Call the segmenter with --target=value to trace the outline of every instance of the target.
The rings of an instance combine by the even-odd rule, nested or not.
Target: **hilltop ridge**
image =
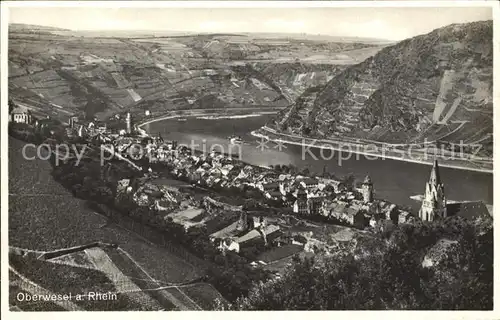
[[[398,144],[416,144],[426,142],[481,144],[485,155],[492,156],[493,136],[493,96],[492,92],[493,78],[493,38],[492,21],[481,21],[464,24],[453,24],[433,31],[427,34],[414,37],[384,48],[373,56],[358,64],[350,66],[334,77],[311,100],[310,92],[306,92],[307,98],[298,99],[296,104],[281,113],[270,126],[281,132],[325,139],[334,138],[338,136],[365,139]]]
[[[128,36],[106,37],[104,31],[90,37],[87,32],[65,31],[48,27],[13,24],[9,31],[9,96],[16,102],[30,107],[36,115],[58,117],[65,122],[73,114],[90,118],[96,116],[105,119],[113,114],[128,111],[144,114],[145,110],[149,110],[152,117],[163,116],[167,111],[183,109],[233,107],[286,107],[311,84],[324,84],[347,65],[355,63],[380,50],[384,46],[354,42],[340,42],[287,38],[270,38],[257,35],[213,34],[156,37],[153,33],[141,36],[134,32],[125,32]],[[286,70],[287,74],[283,78],[281,70]]]

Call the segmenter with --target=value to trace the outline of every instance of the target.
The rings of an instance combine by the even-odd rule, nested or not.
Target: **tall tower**
[[[444,186],[441,182],[439,173],[439,169],[438,164],[436,159],[435,161],[431,173],[429,180],[426,184],[425,194],[423,199],[421,208],[419,212],[419,217],[424,221],[433,221],[433,220],[446,217],[446,200],[444,192]]]
[[[369,203],[373,202],[373,184],[371,180],[370,176],[367,175],[365,178],[364,182],[362,184],[362,190],[363,198],[364,202]]]
[[[70,128],[74,129],[76,124],[78,121],[78,117],[74,116],[72,116],[71,118],[70,116],[69,122]]]
[[[84,131],[83,132],[84,127],[82,124],[78,129],[78,135],[79,137],[83,137]]]
[[[238,231],[244,231],[248,229],[248,224],[249,226],[248,220],[248,216],[246,212],[244,211],[243,210],[240,214],[240,217],[236,227]]]
[[[129,135],[132,131],[131,114],[129,113],[127,113],[126,118],[126,130]]]

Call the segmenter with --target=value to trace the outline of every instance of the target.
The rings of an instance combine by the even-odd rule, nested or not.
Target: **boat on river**
[[[231,136],[227,139],[229,139],[231,144],[241,144],[243,141],[240,136]]]

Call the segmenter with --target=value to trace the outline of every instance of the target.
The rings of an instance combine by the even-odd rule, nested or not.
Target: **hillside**
[[[35,25],[29,24],[15,23],[13,23],[9,25],[9,31],[14,32],[18,31],[20,32],[24,32],[29,31],[37,33],[42,33],[46,32],[47,33],[61,31],[69,31],[68,29],[46,26]]]
[[[49,114],[66,121],[70,114],[105,117],[127,110],[139,112],[149,109],[154,116],[173,109],[255,106],[286,107],[302,92],[300,88],[309,86],[314,77],[314,83],[322,84],[342,70],[342,66],[330,68],[328,72],[318,73],[315,64],[354,64],[360,56],[371,55],[381,49],[382,45],[354,42],[332,42],[321,40],[295,40],[291,38],[266,38],[254,35],[220,34],[184,35],[138,37],[132,33],[127,37],[100,37],[44,27],[27,25],[11,25],[9,32],[9,94],[15,101],[29,106],[37,114]],[[296,62],[307,67],[303,70],[292,71],[284,79],[281,71],[289,64]],[[288,91],[287,85],[295,87]]]
[[[312,100],[309,92],[287,111],[283,112],[286,116],[270,125],[284,132],[315,137],[332,138],[339,136],[374,140],[382,142],[404,144],[430,142],[455,143],[482,144],[483,150],[488,156],[492,156],[493,108],[492,84],[493,80],[493,66],[492,20],[465,24],[455,24],[435,30],[428,34],[405,40],[381,50],[375,55],[356,65],[350,66],[329,81]]]
[[[265,74],[281,87],[287,93],[295,100],[309,88],[321,85],[324,85],[336,75],[337,75],[348,67],[344,65],[318,64],[309,64],[297,62],[293,63],[268,64],[264,63],[254,63],[254,68]]]

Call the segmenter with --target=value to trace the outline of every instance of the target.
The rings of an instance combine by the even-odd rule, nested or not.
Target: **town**
[[[310,7],[207,8],[161,7],[104,8],[19,6],[7,2],[8,19],[2,56],[7,64],[8,95],[4,95],[8,136],[3,150],[8,202],[4,209],[8,263],[8,311],[161,311],[398,310],[493,310],[494,287],[493,176],[494,134],[493,55],[495,10],[489,5],[408,8]]]
[[[265,245],[281,245],[286,232],[288,241],[314,254],[314,246],[309,246],[300,234],[287,233],[287,228],[270,210],[282,216],[293,216],[313,222],[344,226],[360,230],[382,231],[395,225],[412,223],[418,220],[431,221],[453,215],[461,215],[468,218],[489,217],[487,209],[482,202],[446,203],[443,184],[440,179],[438,162],[434,163],[419,213],[415,215],[397,205],[375,197],[375,184],[368,175],[361,184],[355,185],[352,181],[333,179],[331,175],[309,176],[285,165],[272,168],[254,166],[215,151],[205,153],[178,145],[176,141],[166,141],[160,136],[150,137],[138,124],[134,124],[130,113],[115,116],[117,127],[112,129],[97,121],[83,121],[71,116],[62,134],[67,139],[80,139],[80,144],[86,142],[102,149],[106,151],[106,159],[118,158],[128,163],[129,167],[138,172],[141,178],[126,178],[119,180],[115,186],[117,197],[121,194],[129,195],[139,207],[153,208],[186,229],[206,224],[213,217],[206,213],[216,208],[223,208],[238,214],[218,225],[220,229],[212,230],[210,237],[219,250],[239,252],[241,247],[260,241]],[[18,106],[12,109],[9,120],[16,125],[26,125],[38,130],[43,130],[50,119],[36,120],[29,112]],[[215,194],[231,194],[220,201],[206,195],[202,201],[195,201],[168,183],[174,181],[187,183],[198,190],[210,190]],[[58,162],[66,163],[77,156],[61,155],[54,152],[54,157],[62,157]],[[110,171],[112,163],[103,163],[104,170]],[[57,134],[53,129],[48,129],[48,135],[54,138]],[[224,203],[228,198],[232,203],[237,197],[236,204]],[[52,144],[56,143],[57,139],[52,139]]]

